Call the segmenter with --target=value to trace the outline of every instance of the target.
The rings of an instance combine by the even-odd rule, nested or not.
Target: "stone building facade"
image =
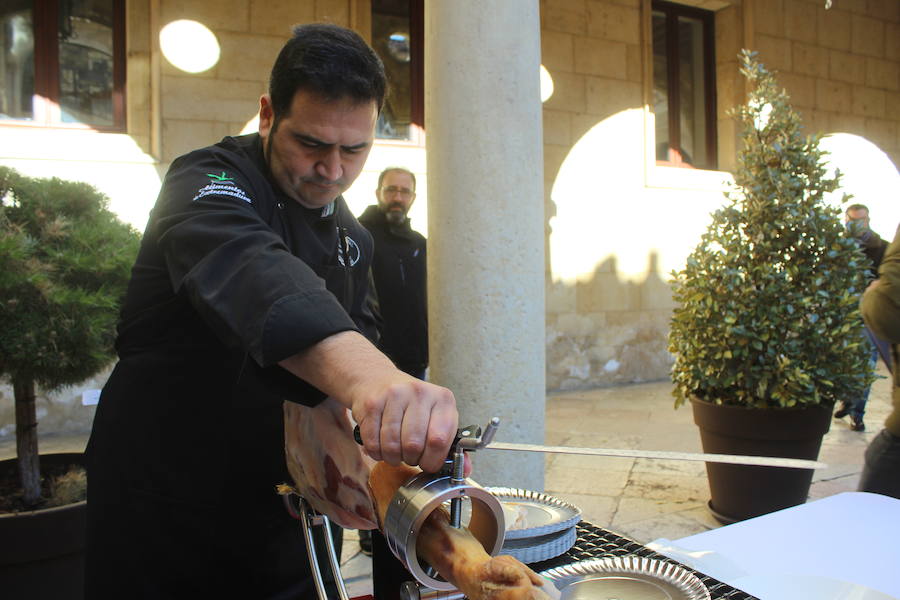
[[[895,0],[833,0],[826,10],[826,0],[687,0],[668,3],[707,11],[714,29],[711,107],[715,129],[713,168],[690,168],[658,160],[654,106],[654,13],[661,9],[651,0],[489,0],[489,4],[521,1],[536,5],[540,15],[539,38],[541,61],[554,90],[543,103],[543,164],[529,167],[543,172],[545,227],[545,296],[545,311],[546,390],[573,389],[666,378],[671,360],[665,345],[672,304],[668,279],[699,239],[712,211],[718,208],[735,162],[739,134],[726,111],[743,100],[745,91],[736,56],[742,47],[757,50],[766,66],[776,70],[810,132],[850,134],[889,166],[881,171],[883,195],[861,198],[872,206],[873,225],[887,238],[898,222],[896,165],[900,154],[900,3]],[[183,152],[253,128],[259,95],[265,92],[270,66],[292,23],[327,21],[349,26],[371,39],[374,0],[298,0],[290,3],[259,0],[125,0],[124,22],[126,53],[124,128],[114,132],[81,127],[45,127],[0,120],[0,162],[29,174],[91,181],[110,195],[112,209],[141,229],[169,162]],[[419,191],[412,215],[415,228],[428,232],[427,132],[406,140],[379,140],[359,181],[346,196],[357,213],[372,201],[377,174],[388,165],[405,165],[418,174]],[[160,52],[159,31],[165,25],[182,18],[202,23],[215,35],[221,52],[217,64],[204,72],[188,73],[173,66]],[[493,29],[516,25],[484,21],[468,43],[486,39]],[[0,425],[11,422],[10,390],[4,386]],[[80,400],[81,388],[47,397],[49,403]],[[453,0],[461,11],[484,11],[483,2]]]
[[[675,168],[657,163],[654,152],[652,3],[648,0],[542,0],[542,62],[554,79],[555,94],[544,104],[544,167],[548,222],[547,303],[547,380],[549,389],[566,389],[666,378],[671,359],[666,350],[666,337],[672,305],[667,280],[699,239],[711,211],[722,205],[722,192],[736,161],[740,133],[726,111],[742,102],[746,92],[737,57],[742,48],[757,50],[761,61],[777,73],[810,133],[850,135],[881,157],[880,184],[870,190],[848,189],[870,206],[876,228],[889,240],[898,222],[896,165],[900,155],[900,3],[876,0],[835,0],[827,10],[825,0],[696,0],[677,3],[712,11],[714,24],[715,84],[718,170]],[[844,172],[860,170],[860,166],[836,161]]]

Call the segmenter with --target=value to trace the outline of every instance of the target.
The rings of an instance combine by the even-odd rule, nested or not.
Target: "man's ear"
[[[274,114],[270,94],[263,94],[259,100],[260,105],[259,114],[259,132],[262,137],[266,137],[270,133],[274,120]]]

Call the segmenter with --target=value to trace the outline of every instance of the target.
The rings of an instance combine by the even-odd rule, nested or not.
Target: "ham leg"
[[[373,461],[365,455],[353,438],[349,411],[331,397],[312,408],[290,402],[284,402],[285,441],[287,466],[299,493],[318,511],[342,527],[357,529],[372,529],[376,527],[376,517],[368,486],[369,475]]]
[[[373,463],[354,440],[348,410],[330,398],[312,408],[289,402],[284,402],[285,440],[287,465],[299,493],[317,510],[345,528],[371,529],[384,522],[386,511],[397,489],[421,471],[408,465],[391,466],[383,462]],[[555,590],[551,584],[542,586],[543,580],[529,568],[510,556],[491,557],[468,529],[451,527],[446,511],[439,509],[430,514],[419,530],[416,553],[472,600],[547,600]],[[468,524],[472,531],[479,532],[479,523],[474,519]]]
[[[469,600],[546,600],[550,598],[545,591],[556,592],[548,589],[553,584],[541,585],[545,582],[529,568],[511,556],[503,555],[492,557],[486,552],[480,542],[465,528],[454,529],[449,522],[449,516],[442,508],[432,512],[420,528],[416,548],[417,554],[466,595]],[[394,467],[380,461],[373,467],[369,482],[376,505],[379,523],[383,525],[389,504],[398,488],[420,471],[405,465]],[[470,523],[470,527],[477,528],[477,523]]]

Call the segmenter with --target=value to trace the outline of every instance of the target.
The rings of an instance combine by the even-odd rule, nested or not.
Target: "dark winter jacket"
[[[865,239],[856,238],[860,248],[866,256],[870,263],[868,274],[870,279],[875,279],[878,275],[878,269],[882,261],[889,243],[883,239],[874,231],[868,230]]]
[[[868,327],[878,336],[891,344],[893,388],[892,397],[893,409],[886,421],[886,428],[894,435],[900,437],[900,227],[898,229],[894,239],[885,252],[879,267],[879,280],[876,286],[865,292],[861,307],[863,316]]]
[[[424,371],[428,364],[428,349],[426,291],[426,238],[411,228],[409,218],[400,225],[389,224],[384,213],[373,204],[360,216],[359,221],[372,235],[374,242],[374,252],[372,270],[378,302],[378,308],[383,322],[380,328],[380,347],[400,369],[411,373]]]
[[[374,336],[374,321],[365,300],[372,241],[340,198],[324,209],[308,210],[286,196],[271,182],[258,135],[226,137],[219,144],[189,153],[173,161],[149,219],[123,307],[116,344],[119,360],[102,393],[88,450],[89,474],[119,476],[119,483],[174,499],[232,503],[248,514],[283,519],[285,512],[272,486],[289,480],[284,457],[282,400],[315,405],[324,395],[276,364],[337,332],[357,329]]]

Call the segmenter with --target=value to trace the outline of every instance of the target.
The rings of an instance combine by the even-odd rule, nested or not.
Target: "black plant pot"
[[[86,518],[86,501],[70,505],[14,514],[0,514],[0,594],[5,598],[27,598],[31,600],[79,600],[83,598],[83,578]],[[42,454],[40,458],[42,468],[54,464],[83,464],[82,454]],[[13,459],[0,462],[0,464],[15,463]]]
[[[699,428],[704,452],[808,459],[817,460],[823,436],[831,426],[831,407],[818,405],[791,409],[761,409],[719,405],[692,399],[694,420]],[[736,465],[707,462],[706,465],[711,497],[709,507],[715,518],[724,524],[728,524],[805,503],[814,471],[807,469]]]

